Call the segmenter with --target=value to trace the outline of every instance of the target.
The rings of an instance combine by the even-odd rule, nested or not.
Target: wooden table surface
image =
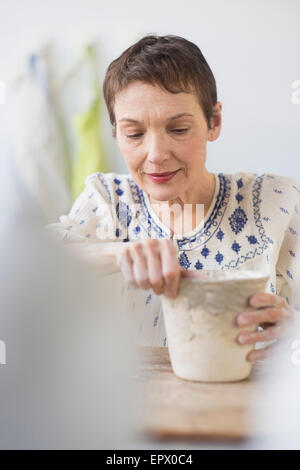
[[[253,403],[254,393],[256,402],[262,382],[262,366],[254,366],[248,379],[242,381],[229,383],[202,383],[183,380],[174,376],[168,353],[168,348],[156,347],[143,347],[141,351],[141,360],[139,376],[146,405],[143,420],[143,429],[146,434],[156,439],[174,439],[205,440],[209,439],[239,441],[251,437],[257,437],[270,432],[267,428],[258,430],[253,420],[249,419],[250,407]],[[265,404],[263,400],[255,403],[256,412]]]

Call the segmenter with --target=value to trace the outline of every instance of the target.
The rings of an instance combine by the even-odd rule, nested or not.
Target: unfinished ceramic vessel
[[[172,299],[162,296],[162,303],[170,357],[174,373],[181,378],[194,381],[217,382],[227,382],[243,380],[248,377],[253,365],[245,359],[248,353],[255,346],[239,344],[236,339],[241,330],[254,331],[258,329],[256,325],[249,327],[239,327],[236,323],[236,318],[239,313],[256,309],[248,307],[248,300],[250,296],[256,293],[265,291],[269,277],[264,273],[249,271],[202,271],[199,276],[192,278],[181,278],[178,296]]]

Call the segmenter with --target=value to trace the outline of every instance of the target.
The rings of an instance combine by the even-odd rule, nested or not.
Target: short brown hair
[[[217,94],[215,78],[199,47],[193,43],[181,37],[173,35],[162,36],[154,35],[147,35],[128,48],[116,59],[110,64],[106,72],[103,85],[103,93],[113,130],[113,136],[116,136],[116,126],[114,108],[116,94],[132,82],[137,80],[159,86],[172,93],[188,92],[194,91],[205,116],[209,130],[211,126],[211,119],[213,115],[213,107],[217,101]]]

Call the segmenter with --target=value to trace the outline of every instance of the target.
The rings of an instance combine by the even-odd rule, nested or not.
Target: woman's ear
[[[222,109],[222,102],[218,102],[214,105],[213,110],[213,115],[211,119],[211,129],[208,130],[208,139],[209,141],[213,141],[215,140],[219,137],[221,129],[222,121],[222,113],[221,115]]]

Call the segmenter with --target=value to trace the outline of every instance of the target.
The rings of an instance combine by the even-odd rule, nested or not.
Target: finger
[[[286,318],[288,319],[291,315],[288,309],[280,308],[265,308],[261,310],[256,310],[242,313],[237,316],[237,324],[240,326],[248,326],[267,322],[268,323],[273,323],[277,322]]]
[[[245,331],[241,331],[237,337],[237,341],[241,344],[254,344],[257,342],[273,340],[278,338],[283,335],[284,329],[284,325],[280,324],[275,326],[270,327],[266,330],[261,332],[252,332],[252,333]]]
[[[155,239],[149,239],[145,245],[145,249],[147,265],[149,281],[152,288],[154,292],[158,295],[162,294],[164,290],[164,281],[162,273],[161,258],[160,250],[158,245],[158,241]]]
[[[126,249],[121,253],[117,256],[117,262],[119,265],[122,273],[125,279],[131,286],[132,287],[136,289],[138,287],[134,279],[133,268],[133,262],[131,258],[129,249],[126,246]]]
[[[247,361],[251,362],[255,362],[266,359],[269,357],[273,356],[278,350],[278,344],[277,342],[273,344],[261,349],[254,349],[249,352],[246,358]]]
[[[139,242],[135,242],[130,246],[132,261],[133,259],[133,271],[134,279],[139,288],[145,289],[149,289],[151,287],[148,276],[146,257],[144,251],[143,243]]]
[[[252,295],[249,300],[249,302],[250,306],[259,308],[260,307],[286,307],[286,303],[284,299],[282,297],[267,293],[259,293]]]
[[[273,324],[272,323],[262,322],[264,323],[260,323],[259,326],[264,329],[266,329],[272,327]]]
[[[185,269],[181,269],[180,272],[181,277],[186,278],[194,278],[205,279],[205,275],[204,274],[200,272],[200,273],[196,271],[190,271]]]
[[[160,248],[162,267],[162,272],[165,284],[164,292],[166,296],[171,297],[175,297],[177,294],[179,285],[180,277],[180,271],[181,269],[177,257],[177,252],[175,247],[172,241],[168,239],[160,239]]]

